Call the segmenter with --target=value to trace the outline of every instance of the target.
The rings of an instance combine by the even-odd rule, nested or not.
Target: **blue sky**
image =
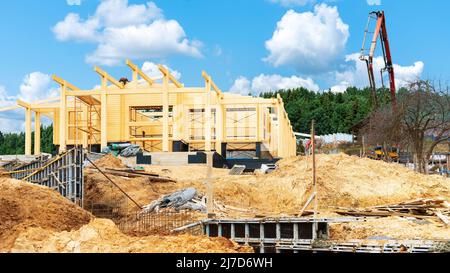
[[[3,38],[0,47],[0,74],[0,107],[6,106],[18,98],[30,101],[57,95],[56,85],[49,80],[50,74],[57,74],[83,89],[90,89],[99,83],[98,77],[92,70],[92,65],[99,65],[116,77],[129,76],[129,70],[122,64],[125,57],[130,58],[152,76],[156,73],[153,64],[162,63],[173,69],[183,83],[189,86],[203,85],[201,70],[206,70],[223,90],[246,94],[302,86],[319,91],[331,88],[335,92],[341,92],[350,85],[364,87],[367,83],[364,65],[356,58],[362,43],[364,29],[369,10],[385,10],[393,55],[397,70],[397,81],[399,86],[416,77],[447,81],[450,77],[448,50],[450,46],[450,20],[447,14],[450,9],[450,1],[388,0],[203,0],[150,1],[144,0],[82,0],[79,6],[76,0],[48,0],[44,1],[19,0],[2,2],[5,11],[0,18],[0,28]],[[19,130],[18,123],[8,123],[8,117],[0,113],[1,130]],[[378,58],[378,66],[383,65]]]

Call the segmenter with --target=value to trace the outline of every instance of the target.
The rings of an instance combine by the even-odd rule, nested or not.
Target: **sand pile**
[[[438,176],[428,176],[417,173],[397,164],[393,164],[350,156],[343,154],[336,155],[317,155],[317,171],[320,205],[325,214],[332,206],[349,207],[366,207],[403,202],[420,198],[431,198],[442,197],[450,202],[450,179]],[[228,175],[228,170],[214,169],[213,176],[215,199],[221,203],[240,208],[252,209],[252,214],[272,216],[277,215],[297,215],[312,192],[312,163],[311,158],[301,157],[280,160],[278,170],[269,175],[254,175],[234,176]],[[147,204],[166,194],[189,187],[196,187],[202,194],[206,194],[204,182],[206,175],[206,166],[186,166],[174,167],[146,166],[146,170],[175,179],[178,183],[150,183],[143,179],[133,179],[113,178],[121,187],[140,203]],[[105,179],[95,174],[86,180],[95,179],[97,187]],[[239,213],[231,212],[237,216],[248,215]],[[88,189],[87,196],[91,195]]]
[[[323,211],[330,210],[332,206],[351,207],[365,207],[395,203],[421,198],[434,198],[441,197],[450,201],[450,179],[439,176],[428,176],[419,174],[400,165],[349,156],[344,154],[336,155],[317,155],[317,177],[320,205]],[[218,200],[230,205],[256,209],[259,213],[267,215],[286,214],[297,214],[312,193],[312,159],[300,156],[280,161],[278,170],[268,175],[244,176],[231,176],[225,175],[215,180],[215,193]],[[199,187],[204,190],[201,184]]]
[[[9,248],[19,233],[24,230],[30,227],[39,227],[47,230],[60,231],[68,231],[77,229],[86,224],[92,219],[92,215],[83,210],[63,197],[58,193],[48,188],[39,186],[24,182],[10,179],[0,178],[0,253]]]
[[[396,203],[413,199],[443,197],[448,200],[450,199],[450,180],[440,176],[428,176],[417,173],[400,165],[340,154],[336,155],[319,155],[317,159],[317,178],[321,206],[365,207],[390,203]],[[279,163],[279,170],[264,178],[262,185],[269,185],[274,183],[285,189],[290,187],[295,196],[304,200],[311,194],[312,186],[312,162],[310,158],[298,157],[284,160]]]
[[[76,231],[70,232],[50,232],[41,228],[32,228],[23,233],[19,236],[10,251],[16,253],[24,252],[28,253],[33,252],[45,253],[49,252],[68,253],[228,253],[249,252],[253,251],[248,247],[242,247],[224,238],[218,238],[196,237],[188,235],[170,236],[129,237],[121,233],[111,221],[96,219],[87,225]]]
[[[330,230],[331,239],[341,241],[347,241],[357,239],[396,239],[400,240],[405,239],[433,240],[450,239],[450,227],[447,227],[440,223],[435,223],[431,221],[425,220],[410,219],[395,217],[388,217],[390,218],[370,219],[365,222],[356,222],[350,223],[332,224]]]
[[[116,157],[111,154],[109,154],[99,159],[94,162],[97,167],[102,168],[125,168],[127,167],[123,164],[122,160]]]
[[[87,170],[85,173],[85,206],[89,207],[91,203],[98,204],[110,204],[115,205],[119,202],[125,211],[130,212],[138,210],[138,208],[131,201],[126,198],[122,192],[111,183],[101,174],[92,170]],[[177,190],[180,185],[172,183],[158,183],[150,182],[148,178],[126,178],[112,175],[108,175],[113,181],[137,202],[142,206],[150,204],[153,201],[158,199],[163,195],[171,193]]]

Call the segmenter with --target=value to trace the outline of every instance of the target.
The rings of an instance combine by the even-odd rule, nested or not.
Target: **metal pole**
[[[87,157],[86,158],[92,165],[93,166],[110,182],[117,188],[129,199],[140,209],[143,209],[143,207],[141,206],[130,196],[119,186],[114,182],[98,167]]]

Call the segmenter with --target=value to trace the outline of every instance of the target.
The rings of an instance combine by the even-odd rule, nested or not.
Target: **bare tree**
[[[390,105],[380,108],[373,112],[362,132],[366,137],[368,143],[372,145],[393,146],[401,146],[405,148],[410,148],[413,154],[416,170],[423,173],[427,172],[427,168],[428,162],[436,146],[449,140],[450,134],[450,96],[448,88],[442,89],[440,85],[436,89],[434,85],[427,81],[418,80],[418,81],[411,83],[405,91],[399,93],[398,106],[394,110]]]
[[[434,85],[427,81],[417,81],[409,85],[408,91],[400,96],[399,113],[402,119],[402,126],[406,143],[410,144],[414,155],[414,159],[416,168],[418,172],[427,173],[427,169],[428,161],[437,145],[449,140],[450,134],[450,96],[448,88],[444,90],[440,86],[437,90]]]

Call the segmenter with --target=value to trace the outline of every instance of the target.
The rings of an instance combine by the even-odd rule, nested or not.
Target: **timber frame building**
[[[41,116],[45,115],[54,121],[53,143],[59,147],[60,153],[73,146],[81,146],[91,149],[95,146],[102,149],[113,143],[131,143],[140,145],[145,152],[177,152],[176,145],[185,145],[189,151],[215,151],[221,154],[223,149],[234,150],[252,150],[257,145],[274,157],[288,157],[296,155],[296,139],[281,97],[266,99],[221,92],[207,72],[201,72],[206,85],[202,87],[185,87],[162,65],[158,66],[163,77],[159,79],[152,79],[128,59],[126,63],[132,73],[131,82],[126,79],[117,80],[98,67],[94,67],[94,71],[100,76],[101,86],[91,90],[82,90],[58,76],[53,76],[53,80],[61,86],[61,97],[33,103],[18,101],[17,106],[1,109],[1,111],[22,107],[26,110],[26,145],[25,154],[32,155],[32,113],[35,113],[35,123],[34,154],[40,154],[40,136]]]

